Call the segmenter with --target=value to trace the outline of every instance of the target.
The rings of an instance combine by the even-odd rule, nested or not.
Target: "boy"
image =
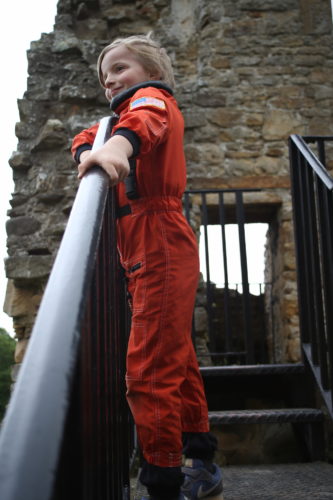
[[[83,177],[87,170],[97,164],[108,173],[111,185],[117,185],[118,220],[117,225],[117,242],[121,263],[125,270],[131,299],[132,323],[127,355],[127,397],[136,425],[144,460],[140,481],[147,486],[150,500],[213,499],[222,499],[222,481],[220,469],[212,462],[217,440],[209,433],[207,404],[191,338],[191,323],[199,271],[197,241],[183,214],[181,198],[186,184],[186,171],[183,147],[183,119],[172,93],[174,81],[171,63],[165,51],[148,36],[133,36],[116,40],[101,52],[97,65],[98,77],[115,114],[111,138],[98,151],[90,152],[98,125],[83,131],[74,138],[72,152],[79,165],[79,178]],[[182,448],[186,458],[185,468],[181,469]]]

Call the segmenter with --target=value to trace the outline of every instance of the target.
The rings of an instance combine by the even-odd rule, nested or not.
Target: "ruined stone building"
[[[266,251],[266,277],[272,284],[272,306],[275,319],[276,359],[281,362],[299,360],[299,350],[296,286],[287,138],[292,133],[304,135],[333,135],[333,55],[331,9],[329,0],[59,0],[54,31],[33,42],[28,52],[29,74],[26,93],[19,101],[20,120],[16,127],[19,148],[10,158],[15,184],[7,226],[9,256],[6,262],[8,282],[5,310],[13,319],[17,337],[16,362],[21,362],[50,269],[67,222],[78,184],[76,169],[70,154],[71,140],[75,134],[110,112],[96,77],[96,60],[101,49],[115,37],[152,31],[167,49],[173,61],[177,83],[176,95],[185,118],[185,147],[188,169],[188,186],[192,188],[262,188],[261,192],[251,195],[248,201],[254,206],[253,221],[269,223]],[[327,167],[333,167],[332,158]]]

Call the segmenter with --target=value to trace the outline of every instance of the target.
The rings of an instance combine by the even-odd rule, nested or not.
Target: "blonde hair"
[[[150,33],[147,35],[136,35],[124,38],[117,38],[103,49],[98,58],[97,65],[97,71],[100,84],[105,88],[105,84],[101,68],[102,62],[106,54],[111,50],[121,45],[123,45],[134,54],[138,61],[143,67],[147,71],[152,74],[160,74],[159,80],[164,82],[173,89],[175,87],[175,83],[173,71],[170,59],[165,49],[161,47],[157,41],[153,40]]]

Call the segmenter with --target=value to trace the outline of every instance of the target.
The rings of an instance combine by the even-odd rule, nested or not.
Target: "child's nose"
[[[112,74],[109,73],[106,78],[104,84],[105,82],[105,87],[108,87],[113,83],[114,79],[113,80]]]

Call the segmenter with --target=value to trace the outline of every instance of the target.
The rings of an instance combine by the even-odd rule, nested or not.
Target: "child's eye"
[[[118,72],[122,71],[125,67],[124,65],[117,65],[115,69],[116,69],[117,73]]]

